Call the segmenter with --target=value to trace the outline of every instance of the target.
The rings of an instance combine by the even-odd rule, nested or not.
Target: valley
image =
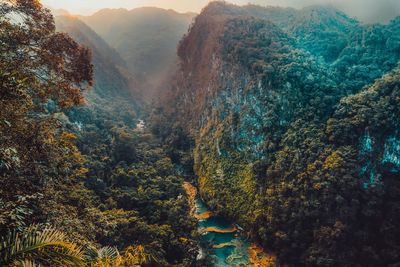
[[[400,264],[400,144],[400,16],[384,24],[367,24],[332,6],[318,5],[301,8],[233,4],[223,1],[211,1],[198,13],[184,13],[153,7],[143,7],[132,9],[100,9],[92,15],[72,15],[64,10],[48,10],[37,0],[4,0],[0,7],[0,266],[37,267],[51,266],[82,267],[211,267],[240,266],[268,267],[275,266],[318,267],[394,267]]]

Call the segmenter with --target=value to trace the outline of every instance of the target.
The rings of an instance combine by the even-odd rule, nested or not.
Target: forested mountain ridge
[[[131,97],[131,100],[135,101],[135,97],[140,103],[140,92],[139,85],[136,80],[132,75],[127,75],[126,63],[118,53],[112,48],[99,36],[90,28],[76,17],[70,16],[59,16],[55,18],[57,31],[66,32],[76,40],[77,42],[90,48],[92,52],[93,62],[95,69],[95,78],[96,78],[93,89],[89,93],[94,92],[100,97],[113,97],[118,96]]]
[[[197,18],[178,48],[181,67],[170,83],[160,104],[153,114],[153,130],[171,144],[171,151],[193,151],[194,168],[202,196],[214,210],[243,224],[264,247],[277,252],[280,261],[298,266],[393,266],[400,261],[397,221],[400,204],[399,191],[400,162],[399,139],[399,80],[398,71],[400,36],[398,18],[387,25],[364,25],[338,11],[328,7],[312,7],[301,10],[248,6],[240,7],[221,2],[213,2],[207,6]],[[176,153],[174,159],[177,164],[187,165],[191,162],[184,153]]]
[[[184,14],[156,8],[141,8],[133,10],[103,10],[90,17],[72,17],[61,9],[56,20],[38,0],[2,0],[0,4],[0,266],[163,267],[255,265],[350,267],[394,267],[400,264],[400,67],[400,17],[385,25],[366,25],[329,6],[313,6],[302,9],[231,5],[224,1],[210,2],[185,31],[196,14]],[[154,92],[158,101],[155,106],[147,105]]]
[[[140,87],[135,78],[130,75],[126,69],[126,64],[118,53],[113,49],[99,36],[85,24],[76,17],[68,16],[59,16],[55,18],[58,31],[67,33],[76,40],[80,44],[90,48],[92,55],[92,60],[94,67],[94,82],[93,86],[85,95],[86,106],[75,108],[67,112],[70,118],[77,125],[82,126],[86,123],[90,123],[104,121],[108,117],[117,116],[124,120],[128,124],[133,126],[137,123],[138,116],[142,108],[142,103]]]
[[[179,41],[187,30],[195,14],[193,13],[186,13],[182,14],[171,10],[149,7],[133,9],[129,11],[125,9],[107,9],[101,10],[91,16],[84,16],[78,17],[95,31],[113,48],[124,58],[130,71],[144,84],[144,94],[149,101],[153,95],[154,91],[175,67],[177,59],[176,54],[176,47]]]

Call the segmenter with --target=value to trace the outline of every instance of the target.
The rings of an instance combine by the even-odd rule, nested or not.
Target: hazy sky
[[[231,0],[230,2],[238,4],[256,3],[262,5],[269,5],[290,6],[299,8],[307,5],[318,4],[331,4],[341,9],[352,16],[356,16],[367,22],[386,21],[396,16],[400,15],[400,0]],[[154,6],[173,9],[182,12],[192,11],[199,12],[210,0],[42,0],[42,3],[54,9],[65,9],[74,14],[91,14],[100,9],[105,8],[125,8],[130,9],[143,6]]]

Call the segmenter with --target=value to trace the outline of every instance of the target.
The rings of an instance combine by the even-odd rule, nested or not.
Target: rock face
[[[386,266],[399,260],[398,248],[400,244],[395,236],[400,234],[395,222],[400,220],[398,210],[400,206],[399,130],[400,122],[400,72],[396,68],[400,55],[400,42],[399,19],[386,26],[380,25],[364,26],[333,8],[315,7],[299,10],[251,6],[239,7],[215,1],[204,9],[181,42],[178,51],[182,67],[171,82],[158,111],[153,116],[155,121],[165,116],[166,128],[181,129],[195,141],[194,153],[195,171],[199,177],[200,193],[212,208],[246,226],[264,247],[275,250],[281,260],[299,266]]]

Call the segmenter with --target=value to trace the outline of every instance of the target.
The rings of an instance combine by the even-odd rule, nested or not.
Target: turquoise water
[[[213,248],[209,251],[214,260],[214,266],[218,267],[233,266],[247,266],[250,264],[248,250],[250,243],[240,231],[237,231],[233,233],[224,233],[204,232],[201,236],[202,240],[206,242],[210,247],[217,246],[222,244],[229,243],[228,246],[221,248]],[[204,220],[199,220],[198,225],[199,231],[203,232],[206,227],[214,227],[223,230],[232,229],[233,225],[232,222],[220,217],[211,217]],[[200,214],[209,210],[201,199],[197,196],[196,203],[196,214]]]

